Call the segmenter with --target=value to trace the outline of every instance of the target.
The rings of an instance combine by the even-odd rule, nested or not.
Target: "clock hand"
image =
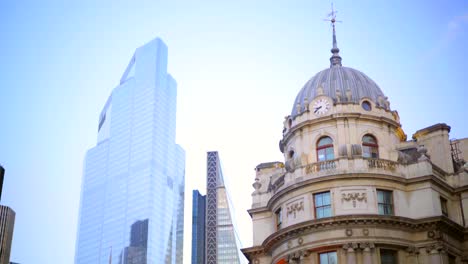
[[[316,108],[315,109],[314,113],[316,113],[320,108],[321,110],[322,106],[320,106]]]

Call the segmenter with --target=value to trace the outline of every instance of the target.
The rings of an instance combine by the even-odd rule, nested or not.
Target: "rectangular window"
[[[380,250],[380,254],[381,264],[397,264],[397,253],[395,250],[381,249]]]
[[[378,210],[380,215],[394,215],[393,208],[393,202],[392,191],[382,190],[377,190],[378,206]]]
[[[331,203],[330,192],[322,192],[324,193],[320,193],[314,194],[314,198],[315,214],[316,219],[327,217],[331,217]]]
[[[281,228],[282,220],[282,213],[281,208],[280,208],[276,210],[275,214],[275,218],[277,230],[279,230]]]
[[[447,200],[445,198],[441,197],[440,198],[441,210],[443,215],[448,217],[448,211]]]
[[[324,253],[320,253],[319,256],[319,263],[322,264],[337,264],[338,262],[337,257],[337,253],[335,252],[328,252]]]

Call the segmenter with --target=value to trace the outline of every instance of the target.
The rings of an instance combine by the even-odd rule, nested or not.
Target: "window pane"
[[[330,205],[330,192],[327,192],[322,194],[323,200],[323,205]]]
[[[365,135],[363,138],[363,143],[377,144],[377,143],[376,139],[372,136],[368,135]]]
[[[324,254],[320,254],[320,264],[328,264],[328,256],[325,252]]]
[[[334,159],[334,152],[333,147],[330,147],[325,149],[326,151],[326,160],[330,160]]]
[[[378,203],[383,203],[383,199],[384,201],[383,196],[383,192],[381,191],[377,191],[378,199]]]
[[[323,214],[323,208],[318,208],[317,211],[317,218],[323,218],[324,217]]]
[[[396,251],[392,250],[381,249],[380,251],[381,259],[381,263],[384,264],[397,264],[397,262]]]
[[[318,151],[318,161],[322,161],[326,160],[325,151],[325,149],[321,149],[319,150]]]
[[[326,206],[328,207],[324,207],[324,210],[323,217],[330,217],[331,215],[331,206]]]
[[[326,145],[333,144],[333,142],[331,138],[329,137],[324,137],[320,139],[317,145],[318,147]]]
[[[379,204],[378,207],[378,211],[380,215],[384,215],[385,213],[384,214],[384,209],[383,204]]]
[[[319,254],[320,264],[337,264],[337,256],[336,252],[326,252],[328,253],[323,253]]]
[[[324,205],[323,204],[322,195],[320,194],[316,194],[315,197],[315,201],[316,207]]]
[[[384,203],[388,204],[392,204],[391,192],[385,191],[384,194]]]
[[[328,255],[329,258],[327,259],[329,260],[328,264],[337,264],[337,256],[336,252],[329,252]]]

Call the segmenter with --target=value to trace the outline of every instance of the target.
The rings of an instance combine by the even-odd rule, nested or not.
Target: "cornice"
[[[249,261],[250,263],[252,260],[251,256],[252,257],[260,255],[262,255],[265,253],[264,250],[263,246],[256,246],[252,247],[246,248],[241,249],[241,251],[246,257]]]
[[[360,227],[381,227],[387,229],[403,230],[409,232],[430,231],[427,236],[437,236],[440,232],[447,233],[459,241],[464,242],[468,237],[468,228],[463,227],[446,217],[442,216],[432,217],[420,219],[412,219],[403,217],[395,216],[369,215],[347,215],[345,216],[338,216],[321,219],[316,219],[307,221],[284,228],[279,231],[274,233],[265,239],[261,247],[264,252],[269,252],[281,242],[286,239],[295,237],[300,234],[329,230],[330,229]],[[260,246],[254,247],[259,248]]]

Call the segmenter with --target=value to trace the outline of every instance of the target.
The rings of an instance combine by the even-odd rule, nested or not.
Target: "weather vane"
[[[325,19],[324,20],[324,21],[328,21],[332,23],[333,29],[335,25],[335,22],[343,22],[341,21],[337,21],[336,19],[336,15],[338,11],[334,10],[333,3],[331,3],[331,9],[332,11],[326,16],[329,18]]]
[[[335,25],[336,22],[343,22],[341,21],[337,21],[336,18],[337,11],[335,9],[334,11],[333,2],[331,5],[331,13],[328,14],[328,18],[323,20],[328,21],[330,21],[332,25],[333,35],[333,46],[331,50],[332,54],[333,54],[331,58],[330,59],[330,66],[332,67],[336,66],[340,66],[342,65],[341,60],[342,62],[342,59],[339,55],[339,49],[337,46],[336,36]]]

